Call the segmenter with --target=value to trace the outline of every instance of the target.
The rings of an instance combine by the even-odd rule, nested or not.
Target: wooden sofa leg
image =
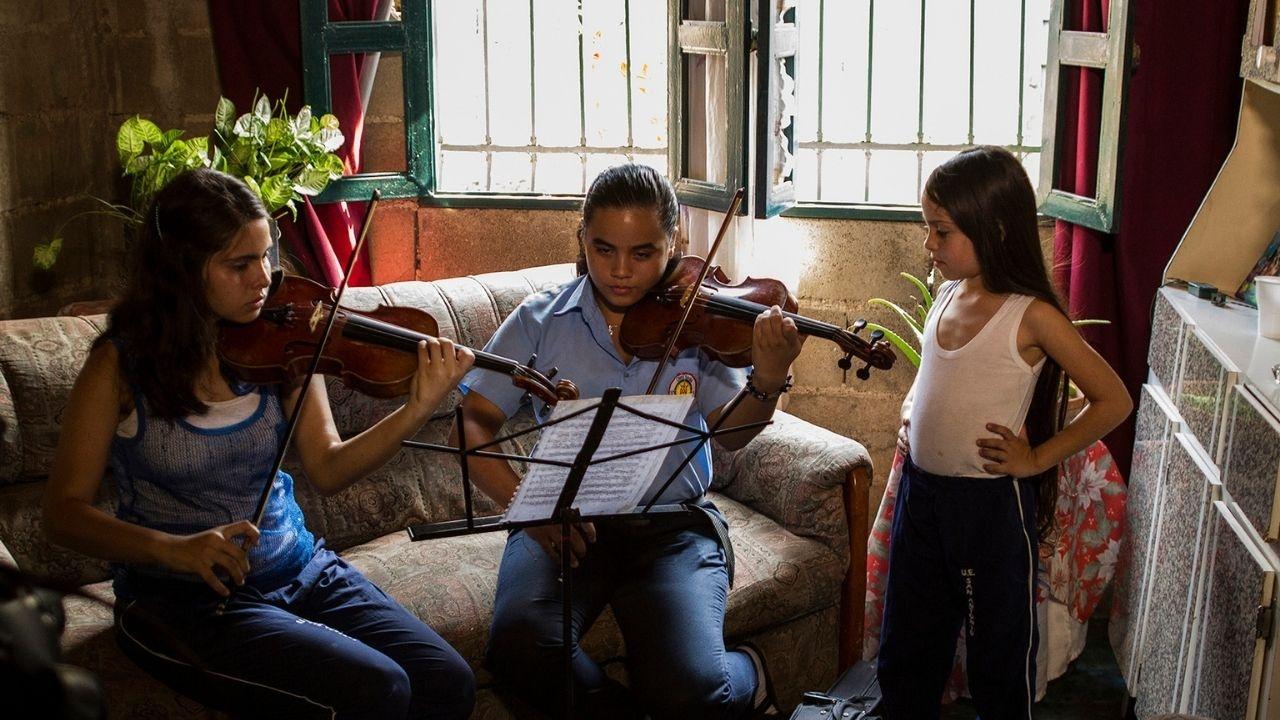
[[[854,468],[846,477],[843,489],[843,496],[848,534],[850,564],[843,583],[839,619],[839,666],[842,670],[861,660],[863,647],[865,598],[866,592],[866,561],[868,530],[868,518],[871,477],[867,467]]]

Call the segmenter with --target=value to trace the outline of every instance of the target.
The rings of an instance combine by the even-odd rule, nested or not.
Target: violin
[[[268,298],[257,319],[245,324],[224,324],[220,329],[218,345],[219,356],[245,381],[258,384],[279,383],[305,376],[333,305],[334,290],[300,276],[286,275]],[[439,335],[439,326],[430,314],[417,308],[381,306],[370,312],[357,312],[338,305],[332,333],[321,354],[317,371],[323,374],[337,376],[350,387],[375,398],[389,398],[406,394],[417,368],[417,342]],[[553,383],[547,375],[503,357],[473,349],[476,367],[509,375],[513,383],[553,407],[559,400],[578,398],[577,387],[568,379]]]
[[[780,280],[749,278],[734,286],[718,265],[706,268],[706,262],[698,256],[684,256],[658,285],[627,310],[620,327],[620,343],[630,354],[643,359],[662,359],[690,346],[699,346],[710,356],[731,367],[743,367],[752,364],[751,354],[755,318],[775,304],[781,308],[784,316],[792,319],[800,333],[834,341],[845,354],[838,364],[844,369],[850,369],[854,356],[866,364],[856,372],[859,379],[867,380],[871,366],[884,371],[892,368],[896,357],[887,341],[874,332],[869,342],[855,334],[867,324],[861,320],[848,330],[796,314],[799,303]],[[671,337],[687,312],[683,327],[673,344]]]

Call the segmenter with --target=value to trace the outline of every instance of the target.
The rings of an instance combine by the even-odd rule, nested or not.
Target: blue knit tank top
[[[119,493],[117,517],[133,524],[184,536],[242,520],[252,520],[265,477],[272,464],[286,424],[276,388],[257,388],[258,407],[248,418],[225,427],[205,430],[182,419],[171,421],[148,417],[144,397],[136,388],[133,394],[138,427],[134,437],[114,437],[109,462]],[[315,543],[294,496],[292,477],[281,471],[276,475],[260,529],[259,542],[249,551],[250,573],[246,581],[263,591],[273,589],[293,578],[312,557]],[[177,572],[159,566],[113,564],[116,595],[132,595],[130,579],[161,579],[204,584],[198,575]],[[249,386],[234,388],[238,394],[256,391]]]

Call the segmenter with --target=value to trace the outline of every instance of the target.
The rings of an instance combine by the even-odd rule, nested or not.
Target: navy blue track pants
[[[878,667],[887,720],[919,720],[939,717],[941,696],[952,668],[959,631],[964,628],[967,649],[966,668],[970,692],[981,720],[1030,719],[1036,676],[1035,572],[1037,555],[1035,483],[1025,480],[937,476],[919,469],[908,458],[903,467],[892,522],[889,566]]]

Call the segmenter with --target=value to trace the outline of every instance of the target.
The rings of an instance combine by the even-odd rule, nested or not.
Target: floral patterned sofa
[[[732,639],[752,639],[766,651],[779,695],[790,704],[808,689],[824,689],[836,675],[838,658],[853,659],[861,643],[870,460],[862,445],[780,412],[774,423],[743,451],[718,453],[715,500],[730,520],[737,559],[736,583],[729,598],[727,630]],[[53,317],[0,321],[0,562],[14,563],[22,570],[77,585],[100,602],[68,596],[63,659],[95,672],[106,688],[109,711],[115,717],[207,716],[211,713],[146,676],[119,652],[112,636],[110,584],[105,564],[50,545],[40,529],[40,497],[51,462],[68,393],[105,315]],[[462,487],[452,457],[406,449],[376,474],[334,497],[322,498],[299,481],[299,499],[312,530],[408,608],[431,624],[473,664],[481,687],[474,718],[527,717],[527,711],[495,689],[480,663],[486,639],[504,533],[494,533],[411,542],[404,530],[411,523],[452,519],[462,516]],[[573,266],[555,265],[508,273],[351,289],[344,304],[361,310],[384,304],[418,306],[434,315],[444,336],[481,348],[503,318],[529,294],[570,280]],[[329,379],[330,400],[340,432],[349,434],[367,426],[397,403],[366,398]],[[595,658],[610,659],[611,672],[621,672],[624,649],[614,621],[606,614],[584,641]],[[442,419],[426,426],[417,439],[444,443],[450,422]],[[113,508],[114,494],[109,478],[98,502],[105,508]],[[481,499],[477,514],[491,514],[497,508]],[[300,476],[296,461],[285,468]]]

